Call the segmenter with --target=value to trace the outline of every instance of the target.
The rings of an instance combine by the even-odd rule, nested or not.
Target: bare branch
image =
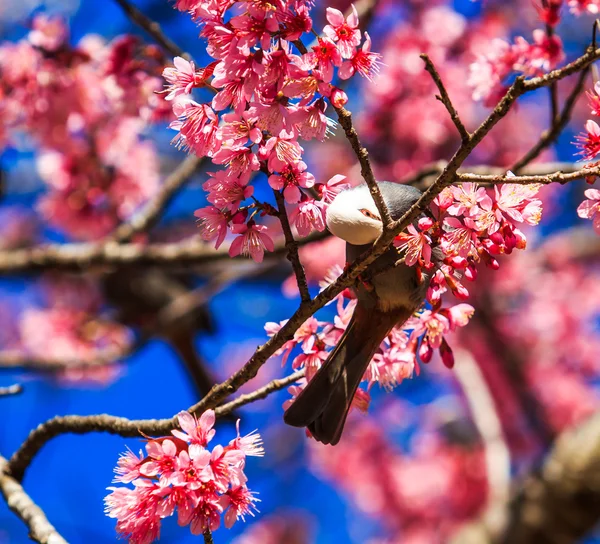
[[[139,211],[128,221],[120,225],[111,236],[112,240],[122,243],[130,241],[135,234],[149,230],[159,218],[162,213],[182,187],[188,182],[191,177],[198,169],[203,161],[203,159],[193,155],[186,158],[164,181],[158,194],[153,198]]]
[[[309,292],[308,285],[304,269],[300,260],[298,250],[298,245],[294,238],[285,206],[285,201],[281,192],[273,189],[278,208],[278,216],[281,224],[285,239],[287,252],[287,257],[291,264],[295,275],[302,302],[309,302],[311,298]]]
[[[203,534],[203,536],[205,544],[214,544],[214,540],[212,536],[212,534],[210,528],[207,527]]]
[[[229,246],[224,244],[219,250],[215,250],[201,240],[198,235],[176,243],[152,244],[119,244],[113,241],[94,243],[50,244],[15,250],[0,251],[0,273],[9,274],[27,271],[57,270],[89,272],[91,268],[110,266],[148,266],[153,265],[172,268],[193,265],[198,265],[232,259],[229,255]],[[298,247],[325,238],[327,234],[318,232],[297,241]],[[286,244],[278,244],[273,252],[265,253],[265,259],[277,258],[287,252]],[[240,256],[236,261],[240,262],[247,260]]]
[[[570,173],[566,173],[559,171],[543,175],[527,175],[510,177],[505,174],[501,175],[465,174],[457,174],[457,182],[471,182],[489,184],[501,184],[505,183],[522,185],[537,184],[547,185],[553,183],[557,183],[564,184],[582,179],[587,176],[596,176],[600,175],[600,167],[584,168]]]
[[[392,222],[387,206],[380,191],[375,177],[371,167],[368,152],[361,144],[357,133],[353,126],[352,121],[351,113],[343,107],[336,109],[339,121],[360,163],[362,176],[368,186],[377,208],[383,223],[384,231],[388,230]]]
[[[41,508],[34,503],[16,479],[7,474],[8,462],[4,457],[0,456],[0,492],[11,510],[26,524],[29,529],[29,535],[32,540],[41,544],[67,544],[67,541],[62,537],[48,520]]]
[[[28,437],[11,458],[8,470],[12,476],[21,481],[25,471],[35,456],[44,445],[52,439],[63,434],[85,434],[93,432],[104,432],[125,437],[139,437],[141,432],[147,435],[165,435],[177,426],[177,418],[136,420],[104,414],[89,416],[82,416],[72,415],[55,417],[39,425]],[[263,399],[272,393],[290,385],[303,377],[304,371],[298,371],[284,378],[274,380],[253,392],[243,395],[215,409],[217,417],[222,417],[229,414],[241,406]],[[193,412],[195,407],[191,407],[188,411]]]
[[[552,145],[570,121],[573,110],[578,98],[584,89],[586,80],[590,70],[590,65],[582,70],[574,87],[565,102],[562,112],[553,117],[553,122],[550,129],[543,132],[539,140],[534,147],[509,169],[516,173],[523,169],[527,165],[539,156],[541,152]]]
[[[508,527],[498,536],[481,521],[468,524],[455,534],[450,544],[561,544],[577,542],[595,527],[600,517],[600,427],[600,414],[595,414],[578,426],[560,435],[540,470],[526,478],[511,498]]]
[[[0,397],[7,396],[12,396],[17,395],[23,392],[23,387],[19,384],[15,384],[7,387],[0,387]]]
[[[472,137],[462,122],[451,100],[439,74],[430,58],[426,53],[419,56],[425,63],[425,69],[430,74],[440,93],[436,98],[443,103],[460,135],[463,142],[468,142]]]
[[[125,13],[128,18],[152,37],[154,41],[161,45],[163,49],[172,55],[187,58],[190,56],[164,34],[159,24],[149,18],[132,4],[126,0],[115,0]]]

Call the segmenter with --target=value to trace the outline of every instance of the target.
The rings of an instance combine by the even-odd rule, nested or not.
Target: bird
[[[295,427],[307,427],[314,438],[323,444],[336,445],[340,440],[353,397],[373,356],[392,328],[403,324],[422,305],[434,270],[417,273],[416,267],[410,267],[401,262],[397,248],[391,246],[362,273],[367,281],[358,280],[352,288],[357,300],[353,315],[344,333],[326,360],[284,414],[284,422]],[[346,262],[351,263],[371,247],[383,232],[383,223],[368,186],[364,183],[338,193],[327,209],[326,224],[332,234],[346,241]],[[392,220],[399,220],[423,194],[414,187],[391,182],[381,181],[378,186]]]

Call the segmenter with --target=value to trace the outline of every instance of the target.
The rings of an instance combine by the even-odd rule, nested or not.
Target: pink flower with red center
[[[250,49],[258,43],[263,50],[269,50],[271,39],[271,35],[279,30],[279,26],[277,20],[271,17],[255,18],[248,14],[243,14],[232,18],[230,24],[236,31],[236,36],[238,39],[237,47]]]
[[[495,193],[496,205],[498,209],[511,219],[518,222],[524,222],[530,225],[536,225],[541,221],[542,207],[542,201],[536,197],[541,185],[537,184],[525,185],[507,183],[500,186],[495,186]]]
[[[222,211],[214,206],[208,206],[194,211],[194,215],[199,218],[200,233],[203,240],[208,241],[216,240],[215,245],[215,249],[218,249],[224,240],[227,233],[229,219]]]
[[[325,184],[317,186],[322,196],[322,201],[329,205],[340,192],[349,188],[350,184],[346,182],[346,176],[338,174],[329,179]]]
[[[326,226],[325,222],[324,211],[322,203],[313,199],[308,198],[299,203],[293,210],[290,215],[290,221],[296,228],[300,236],[307,236],[312,230],[316,230],[320,232],[324,231]]]
[[[283,129],[278,136],[269,138],[265,144],[260,149],[258,155],[262,160],[268,160],[268,168],[271,172],[282,171],[286,166],[296,164],[301,160],[303,149],[297,141],[297,136],[292,132],[287,132]]]
[[[245,521],[245,516],[248,515],[254,516],[254,511],[258,511],[254,503],[259,501],[247,487],[242,485],[234,489],[231,489],[226,492],[221,502],[222,506],[227,509],[224,518],[224,523],[227,528],[231,528],[238,519]]]
[[[263,225],[258,225],[253,221],[249,221],[248,223],[233,225],[232,231],[239,236],[233,240],[229,250],[229,255],[232,257],[239,255],[250,257],[256,262],[263,262],[265,249],[268,251],[274,251],[274,243],[272,239],[268,234],[268,228]]]
[[[159,538],[161,520],[158,509],[161,499],[160,495],[161,489],[159,485],[143,478],[133,481],[134,489],[109,487],[110,493],[105,499],[106,506],[105,511],[108,516],[118,520],[116,530],[121,538],[127,538],[131,544],[149,544]]]
[[[324,27],[323,32],[331,41],[336,42],[342,57],[347,59],[351,58],[356,47],[360,44],[361,38],[361,34],[358,28],[359,20],[357,12],[354,5],[351,5],[352,12],[346,20],[341,11],[328,7],[326,11],[326,16],[329,24]]]
[[[591,110],[592,115],[600,116],[600,82],[596,82],[594,86],[594,93],[587,91],[588,100]]]
[[[600,12],[600,0],[569,0],[568,4],[572,13],[579,15],[586,11],[589,13],[596,15]]]
[[[432,266],[431,259],[431,254],[432,250],[431,246],[432,240],[425,232],[434,225],[432,220],[428,218],[424,218],[419,221],[419,230],[416,229],[414,225],[409,225],[406,232],[401,233],[395,238],[394,243],[395,246],[405,251],[405,262],[407,266],[413,266],[418,263],[419,265],[428,268]]]
[[[168,94],[165,99],[172,100],[182,95],[187,95],[191,93],[193,88],[201,83],[203,79],[202,71],[196,71],[193,61],[189,61],[181,57],[174,57],[174,67],[168,67],[163,70],[163,76],[170,85],[167,88]]]
[[[577,209],[578,216],[587,219],[592,219],[594,230],[600,235],[600,191],[596,189],[587,189],[585,192],[586,199],[581,203]]]
[[[500,39],[496,39],[491,42],[491,49],[486,55],[478,55],[477,60],[469,66],[469,76],[467,83],[473,90],[473,100],[478,101],[482,100],[487,105],[491,105],[497,96],[503,92],[504,88],[503,82],[513,70],[513,66],[517,60],[514,52],[510,44]]]
[[[306,171],[307,166],[304,162],[300,161],[295,164],[289,164],[278,174],[273,174],[268,178],[268,182],[271,187],[276,190],[282,190],[286,201],[289,203],[296,203],[300,201],[302,194],[299,188],[310,188],[314,186],[315,178],[311,173]]]
[[[373,81],[374,76],[380,72],[382,54],[371,52],[371,48],[372,42],[369,34],[365,31],[365,41],[361,49],[356,51],[350,60],[344,61],[339,71],[339,75],[341,79],[348,79],[356,73],[358,73],[369,81]]]
[[[301,138],[305,140],[317,139],[322,141],[335,130],[337,123],[325,115],[326,103],[322,100],[318,100],[309,106],[299,106],[293,107],[290,117],[291,122]]]
[[[530,45],[527,41],[522,38],[516,38],[515,48],[521,55],[520,60],[516,63],[515,68],[529,75],[536,75],[552,69],[558,65],[565,57],[562,41],[557,35],[548,36],[545,30],[539,29],[533,30],[534,43]]]
[[[212,156],[220,146],[216,137],[218,126],[218,118],[212,109],[207,104],[199,104],[191,100],[189,101],[174,101],[173,110],[179,119],[173,122],[168,126],[180,133],[173,140],[177,147],[192,151],[200,157],[208,156]]]
[[[231,212],[237,211],[241,203],[246,199],[253,195],[254,189],[251,185],[248,185],[249,177],[248,175],[239,178],[233,177],[233,171],[220,171],[208,174],[213,177],[203,184],[203,189],[208,192],[207,200],[219,209],[225,209]],[[214,220],[221,222],[218,218],[214,217]]]
[[[140,477],[140,473],[139,468],[144,459],[140,449],[140,457],[136,456],[131,450],[129,450],[119,457],[115,471],[117,475],[112,482],[125,483],[130,483]]]
[[[302,347],[303,351],[309,351],[313,349],[317,337],[315,336],[321,325],[317,319],[311,316],[307,321],[306,320],[294,334],[294,341]]]
[[[183,411],[178,414],[178,421],[181,431],[177,430],[172,431],[172,435],[190,444],[195,444],[206,447],[216,433],[214,426],[216,418],[213,410],[208,410],[201,415],[199,420],[193,415]]]
[[[453,186],[449,188],[454,201],[447,209],[448,214],[455,216],[464,215],[467,217],[477,215],[479,204],[485,202],[488,206],[491,205],[491,199],[486,190],[473,183],[464,183],[458,186]]]
[[[286,364],[288,358],[291,352],[296,346],[296,342],[293,340],[289,340],[278,350],[275,353],[276,356],[282,355],[282,367]],[[285,320],[279,323],[271,322],[267,322],[264,327],[266,332],[269,337],[271,337],[278,333],[288,320]]]
[[[312,51],[304,55],[308,64],[315,70],[323,81],[330,82],[333,78],[334,66],[341,66],[342,62],[342,57],[338,48],[334,42],[327,38],[318,38],[318,44],[312,47]]]
[[[256,155],[251,148],[241,145],[235,145],[231,146],[223,146],[213,157],[214,164],[223,164],[227,166],[227,176],[231,178],[239,178],[239,182],[245,185],[249,180],[252,173],[260,169],[260,163]]]
[[[587,132],[576,136],[576,140],[575,144],[580,150],[579,154],[581,155],[584,160],[593,160],[600,152],[600,127],[594,120],[588,120],[585,126]]]
[[[219,127],[217,137],[226,145],[231,147],[237,144],[246,144],[248,140],[256,144],[262,140],[262,132],[256,125],[255,121],[251,121],[252,114],[248,110],[241,113],[230,113],[222,115],[223,124]]]
[[[555,27],[560,22],[560,13],[563,4],[563,0],[538,0],[535,5],[537,11],[541,20],[551,27]]]
[[[330,353],[314,346],[312,349],[306,351],[295,358],[292,363],[292,368],[296,370],[302,368],[306,368],[306,376],[308,380],[310,380],[328,357]]]
[[[446,231],[442,236],[440,242],[441,247],[445,255],[449,257],[458,256],[465,258],[471,256],[475,257],[477,255],[478,241],[477,231],[472,228],[472,221],[467,226],[467,222],[463,223],[458,218],[450,217],[444,218],[444,224]],[[493,217],[495,221],[495,215]]]

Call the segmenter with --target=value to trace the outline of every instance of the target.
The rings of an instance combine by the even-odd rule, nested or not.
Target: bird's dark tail
[[[407,309],[390,312],[383,312],[372,309],[366,310],[358,305],[348,326],[335,348],[312,379],[294,402],[285,412],[284,421],[291,426],[308,427],[315,439],[325,444],[335,445],[339,442],[354,395],[370,361],[385,337],[396,324],[408,318],[412,312]]]

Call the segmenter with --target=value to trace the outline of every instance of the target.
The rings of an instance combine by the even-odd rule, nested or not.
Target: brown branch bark
[[[129,19],[152,37],[154,41],[158,43],[167,52],[174,56],[180,56],[189,59],[189,55],[184,51],[174,42],[166,36],[157,22],[149,18],[132,4],[126,0],[114,0],[121,8]]]
[[[55,417],[41,424],[32,432],[18,450],[11,458],[7,471],[18,480],[22,480],[25,470],[42,447],[50,440],[63,434],[86,434],[92,432],[104,432],[125,437],[139,437],[141,432],[147,435],[165,435],[177,426],[177,418],[135,420],[103,414],[89,416],[82,416],[72,415]],[[288,386],[302,378],[304,374],[302,370],[294,373],[284,378],[274,380],[253,392],[241,396],[215,409],[217,417],[222,417],[229,414],[239,407],[265,398],[272,393]],[[195,411],[193,406],[189,411]]]
[[[41,544],[67,544],[67,541],[62,537],[48,520],[40,507],[35,504],[15,478],[7,474],[8,461],[0,455],[0,492],[11,510],[26,524],[29,529],[29,535],[32,540]]]
[[[339,121],[353,149],[359,161],[361,168],[361,174],[369,189],[377,208],[384,227],[384,232],[389,229],[392,222],[387,206],[380,191],[370,163],[368,152],[361,144],[357,133],[352,123],[351,113],[343,107],[336,109]]]
[[[229,246],[224,244],[219,250],[215,250],[196,236],[176,243],[134,244],[119,244],[113,241],[98,243],[49,244],[24,249],[0,251],[0,274],[9,274],[49,270],[80,271],[111,266],[121,267],[128,266],[159,266],[165,268],[177,268],[216,262],[231,259],[228,252]],[[325,238],[328,234],[317,232],[297,241],[299,247]],[[265,259],[277,258],[288,252],[285,243],[276,244],[275,252],[265,253]],[[242,262],[247,260],[239,256],[235,261]]]
[[[203,536],[205,544],[214,544],[214,540],[212,534],[209,527],[204,531]]]
[[[589,66],[581,71],[577,82],[565,102],[562,112],[553,116],[553,122],[549,130],[543,132],[539,140],[530,151],[529,151],[509,169],[515,173],[518,173],[525,167],[538,157],[542,152],[553,144],[558,138],[560,134],[568,124],[571,118],[577,100],[584,89],[586,80],[590,70]]]
[[[578,426],[561,434],[540,470],[526,478],[512,496],[508,511],[509,519],[507,526],[499,533],[493,530],[483,521],[468,524],[453,537],[450,544],[572,544],[577,542],[594,528],[600,519],[600,414],[596,414]]]
[[[153,198],[139,211],[128,221],[120,225],[114,232],[111,237],[115,241],[121,243],[130,241],[136,234],[148,231],[158,220],[175,195],[180,191],[198,169],[203,161],[203,159],[193,155],[186,158],[164,181],[161,186],[159,193]]]
[[[446,108],[456,128],[460,135],[463,142],[467,142],[470,140],[471,136],[461,120],[459,115],[452,102],[440,76],[430,58],[427,54],[423,54],[419,57],[425,62],[425,69],[430,74],[440,93],[441,94],[435,96]]]
[[[273,189],[278,209],[278,216],[281,224],[285,239],[285,244],[287,251],[287,257],[291,264],[295,275],[302,302],[309,302],[311,299],[305,272],[298,253],[298,245],[293,235],[285,206],[285,201],[281,192]]]

